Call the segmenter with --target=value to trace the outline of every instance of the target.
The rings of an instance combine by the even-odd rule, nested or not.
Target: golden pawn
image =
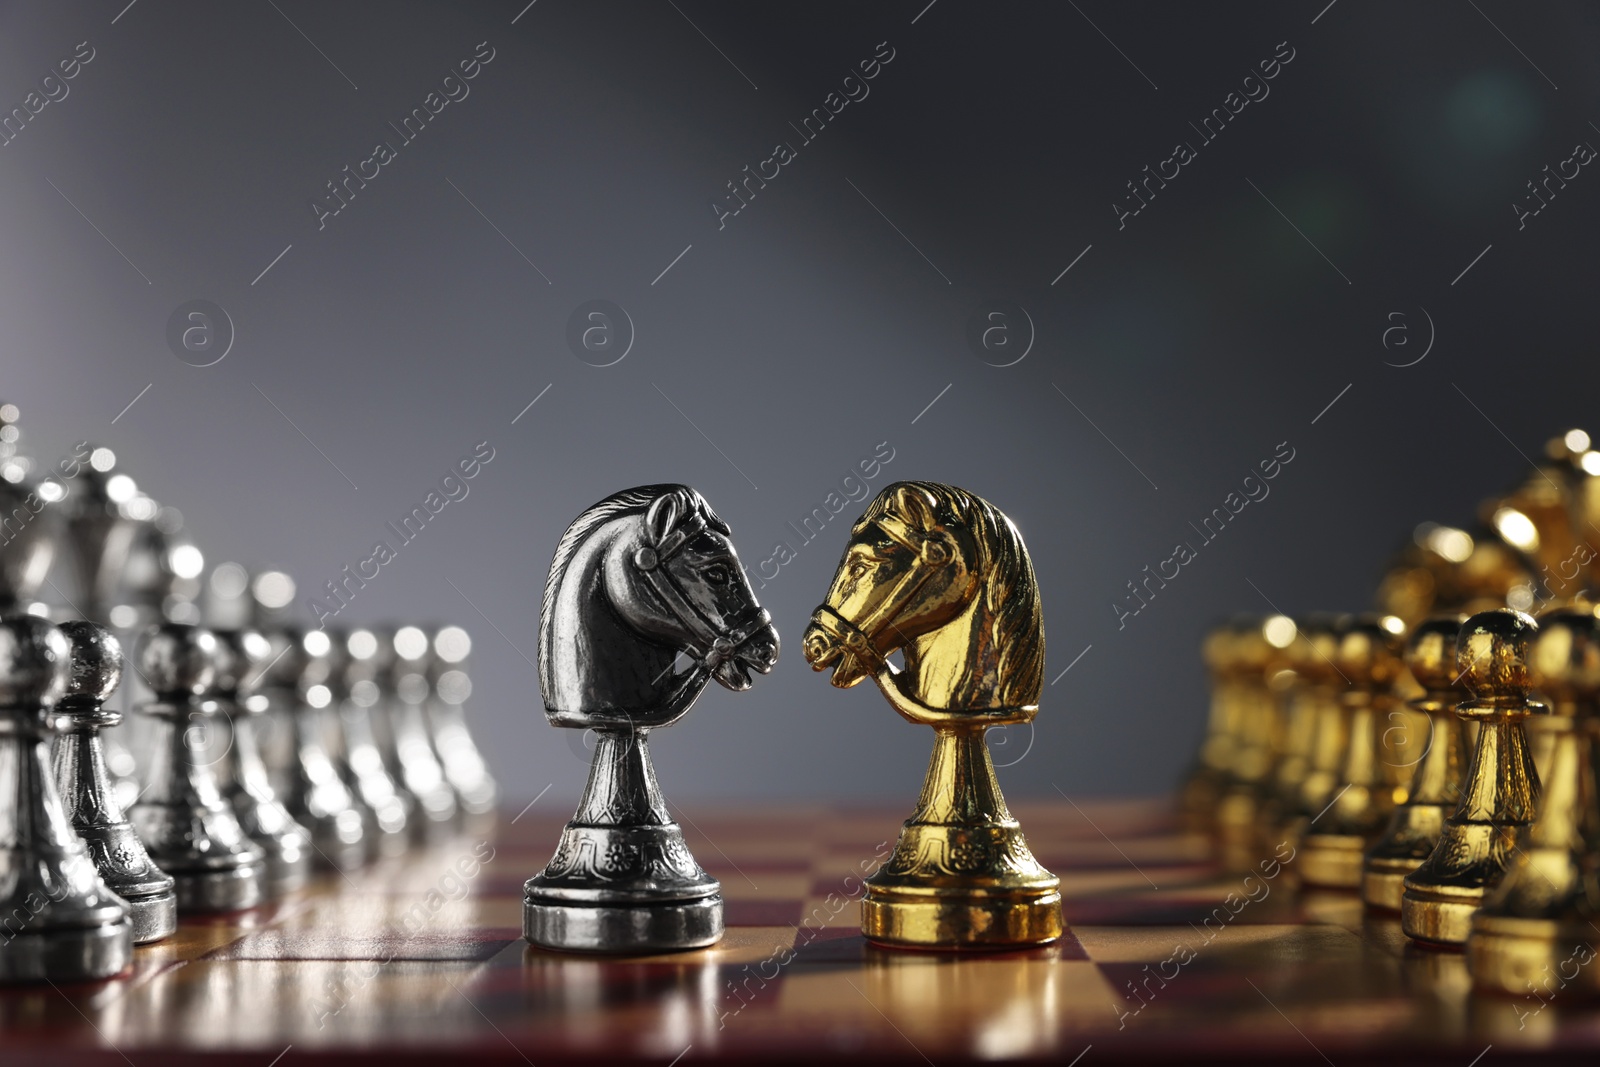
[[[1465,695],[1457,683],[1456,646],[1465,614],[1434,616],[1415,627],[1406,650],[1405,662],[1413,678],[1426,692],[1409,703],[1413,710],[1427,716],[1428,723],[1407,798],[1392,814],[1386,831],[1366,854],[1362,886],[1363,900],[1372,907],[1401,911],[1404,878],[1421,866],[1436,846],[1446,819],[1459,804],[1468,755],[1465,724],[1454,708]]]
[[[1236,861],[1247,867],[1255,863],[1262,810],[1270,794],[1271,778],[1280,747],[1283,685],[1279,678],[1288,665],[1284,650],[1292,644],[1296,631],[1294,623],[1284,615],[1240,622],[1233,638],[1233,660],[1235,677],[1236,725],[1228,785],[1218,803],[1216,815],[1220,849],[1230,866]]]
[[[1349,715],[1341,696],[1348,687],[1348,678],[1335,666],[1338,649],[1350,621],[1349,616],[1337,616],[1321,626],[1308,629],[1307,633],[1314,655],[1306,661],[1316,693],[1315,711],[1311,742],[1305,772],[1296,789],[1293,817],[1283,829],[1285,836],[1297,842],[1310,831],[1313,819],[1320,815],[1332,800],[1342,780],[1349,742]]]
[[[1552,704],[1545,726],[1554,739],[1536,820],[1517,834],[1513,857],[1503,876],[1488,891],[1472,923],[1467,945],[1468,965],[1478,988],[1522,996],[1539,986],[1577,989],[1590,996],[1600,991],[1600,969],[1586,967],[1600,941],[1600,886],[1594,877],[1600,854],[1600,799],[1596,790],[1596,726],[1600,724],[1600,621],[1592,607],[1571,607],[1543,613],[1531,655],[1532,680]]]
[[[1531,756],[1542,783],[1547,781],[1551,773],[1551,763],[1554,751],[1561,738],[1571,731],[1559,714],[1531,716],[1526,722]],[[1587,591],[1581,591],[1574,595],[1549,604],[1535,618],[1543,625],[1545,618],[1563,610],[1570,610],[1581,614],[1594,612],[1596,604]],[[1539,695],[1547,697],[1552,695],[1541,691]]]
[[[832,684],[844,689],[871,677],[900,716],[933,729],[936,743],[916,810],[904,825],[891,858],[866,884],[861,926],[866,938],[891,946],[945,949],[987,949],[1051,943],[1064,932],[1058,879],[1036,861],[1002,797],[983,735],[990,726],[1031,721],[1037,713],[1044,668],[1044,641],[1039,592],[1027,550],[1015,525],[998,509],[962,489],[931,482],[900,482],[884,488],[856,523],[832,585],[802,638],[803,652],[815,671],[833,668]],[[887,661],[897,650],[903,655],[903,669]]]
[[[1324,708],[1338,699],[1330,686],[1330,679],[1337,679],[1330,664],[1338,646],[1329,615],[1311,615],[1298,624],[1295,638],[1286,650],[1286,665],[1294,679],[1285,694],[1283,735],[1279,756],[1269,783],[1269,799],[1263,807],[1260,824],[1263,840],[1281,841],[1292,831],[1301,812],[1301,788],[1310,771],[1312,754]]]
[[[1202,656],[1210,678],[1210,695],[1208,721],[1196,766],[1190,773],[1181,791],[1180,808],[1184,825],[1188,830],[1204,833],[1215,829],[1218,803],[1229,784],[1237,731],[1237,705],[1232,667],[1235,627],[1219,624],[1207,633],[1202,644]]]
[[[1539,626],[1532,617],[1513,609],[1503,608],[1474,614],[1463,624],[1457,643],[1457,667],[1472,698],[1458,705],[1457,714],[1480,724],[1474,754],[1460,803],[1445,825],[1438,844],[1421,867],[1405,878],[1401,910],[1403,931],[1412,938],[1444,945],[1461,945],[1467,940],[1472,916],[1482,901],[1486,889],[1504,870],[1518,829],[1533,821],[1539,793],[1539,781],[1529,753],[1523,721],[1531,712],[1543,712],[1543,706],[1531,700],[1528,656]]]
[[[1363,851],[1385,824],[1396,803],[1392,759],[1386,760],[1385,737],[1391,728],[1388,714],[1394,705],[1390,690],[1402,672],[1401,639],[1405,626],[1396,616],[1362,616],[1348,625],[1341,637],[1333,664],[1350,686],[1340,699],[1347,717],[1348,735],[1341,779],[1325,809],[1311,819],[1301,843],[1299,872],[1306,885],[1353,890],[1361,885]]]

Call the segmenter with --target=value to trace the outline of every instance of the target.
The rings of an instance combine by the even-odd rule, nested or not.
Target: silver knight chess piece
[[[265,852],[246,836],[232,808],[223,798],[213,773],[220,707],[207,696],[215,679],[218,641],[210,631],[189,624],[167,623],[147,629],[136,646],[135,663],[156,696],[140,710],[159,724],[157,745],[145,793],[129,814],[153,860],[176,879],[180,913],[226,912],[254,907],[264,899]]]
[[[102,748],[101,730],[118,723],[123,715],[104,706],[123,676],[124,656],[118,640],[108,629],[94,622],[72,621],[59,625],[71,648],[71,674],[66,693],[54,710],[63,736],[56,746],[55,771],[64,809],[78,835],[84,840],[106,886],[127,902],[131,911],[134,944],[147,944],[171,936],[177,929],[177,907],[174,879],[155,866],[118,802]]]
[[[595,730],[597,741],[585,793],[546,868],[525,884],[524,936],[535,945],[568,951],[627,953],[685,950],[713,944],[723,933],[722,887],[695,862],[658,788],[648,750],[648,734],[683,717],[712,677],[731,691],[750,688],[752,670],[768,673],[778,658],[779,636],[748,585],[726,526],[696,491],[682,485],[654,485],[619,492],[588,509],[571,524],[558,544],[543,596],[539,648],[541,690],[549,722],[558,727]],[[681,674],[673,671],[680,652],[692,662]]]
[[[0,982],[77,981],[112,977],[128,967],[132,958],[132,929],[128,906],[103,883],[86,846],[67,819],[49,763],[55,704],[67,690],[71,650],[66,636],[42,618],[24,614],[0,621]]]

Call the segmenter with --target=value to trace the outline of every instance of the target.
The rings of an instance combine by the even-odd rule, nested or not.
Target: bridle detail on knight
[[[934,727],[936,744],[916,810],[906,823],[890,861],[868,880],[861,925],[867,938],[887,945],[953,949],[1048,943],[1063,933],[1058,880],[1035,861],[1000,792],[984,737],[988,727],[1033,719],[1042,684],[1044,640],[1038,588],[1020,533],[1001,511],[965,490],[932,482],[900,482],[885,488],[857,521],[826,599],[816,610],[801,645],[814,670],[832,669],[834,686],[850,687],[871,676],[895,710],[909,721]],[[898,650],[906,666],[897,669],[888,658]]]
[[[709,618],[695,606],[664,564],[709,528],[705,518],[695,512],[656,544],[643,543],[633,553],[631,561],[649,588],[683,627],[691,639],[686,649],[705,672],[711,674],[731,660],[739,648],[771,623],[770,613],[752,601],[742,616],[720,623]]]

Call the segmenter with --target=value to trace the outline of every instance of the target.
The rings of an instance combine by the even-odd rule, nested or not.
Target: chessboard
[[[1080,1064],[1127,1062],[1484,1064],[1532,1056],[1554,1063],[1600,1049],[1600,1010],[1563,1002],[1559,989],[1512,999],[1473,993],[1462,955],[1408,944],[1396,916],[1364,910],[1357,895],[1298,889],[1291,845],[1265,851],[1250,868],[1218,866],[1208,839],[1183,832],[1168,799],[1013,804],[1037,858],[1059,875],[1069,931],[1056,945],[1023,951],[953,953],[889,950],[865,942],[857,925],[861,879],[889,854],[904,813],[886,809],[807,807],[675,810],[695,855],[724,885],[727,934],[711,949],[641,957],[595,957],[544,952],[521,939],[522,883],[547,861],[566,813],[548,799],[451,840],[338,874],[260,909],[213,918],[184,918],[175,938],[137,949],[133,970],[111,982],[0,989],[0,1063],[16,1065],[235,1063],[279,1067],[322,1062],[559,1064],[612,1062],[626,1056],[657,1061],[947,1063],[1013,1058]]]

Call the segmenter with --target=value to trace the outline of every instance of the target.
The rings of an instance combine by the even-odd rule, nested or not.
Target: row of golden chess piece
[[[1213,833],[1225,860],[1245,858],[1274,841],[1293,840],[1299,881],[1315,889],[1356,892],[1369,909],[1398,913],[1407,936],[1431,947],[1463,949],[1478,988],[1521,996],[1576,954],[1594,960],[1600,941],[1600,611],[1579,599],[1533,617],[1510,608],[1429,617],[1409,629],[1395,616],[1319,617],[1298,624],[1284,616],[1226,625],[1206,638],[1205,654],[1213,679],[1211,718],[1198,767],[1184,788],[1184,815]],[[1581,969],[1566,987],[1600,996],[1600,968]]]

